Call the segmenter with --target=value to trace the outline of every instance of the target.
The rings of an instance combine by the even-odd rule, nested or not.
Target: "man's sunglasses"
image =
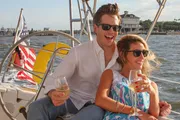
[[[102,29],[106,31],[111,29],[112,26],[113,30],[113,31],[118,32],[121,28],[122,27],[118,25],[114,25],[104,24],[97,24],[97,26],[102,26]]]
[[[129,52],[133,52],[134,57],[139,57],[141,54],[142,53],[144,57],[147,57],[149,52],[148,50],[141,50],[143,51],[139,50],[132,50],[130,51],[126,51]]]

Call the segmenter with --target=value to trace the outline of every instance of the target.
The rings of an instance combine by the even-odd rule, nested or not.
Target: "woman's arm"
[[[152,81],[151,82],[149,87],[150,91],[149,93],[150,95],[150,102],[149,113],[155,117],[157,118],[159,115],[160,109],[159,104],[159,100],[158,87],[156,83]]]
[[[112,111],[113,112],[118,112],[114,110],[116,110],[116,101],[112,99],[109,97],[108,97],[111,87],[111,86],[113,79],[113,75],[112,70],[108,69],[109,70],[105,70],[102,74],[101,79],[100,77],[100,82],[96,95],[95,103],[96,105],[101,107],[106,110]]]
[[[134,112],[132,107],[121,103],[116,101],[109,97],[109,94],[111,87],[113,79],[113,74],[112,70],[109,69],[104,71],[101,77],[100,82],[96,95],[95,103],[98,107],[99,106],[104,109],[112,112],[123,113],[128,114],[132,114]]]
[[[150,96],[150,102],[149,111],[148,111],[150,115],[151,115],[157,118],[159,115],[160,109],[159,104],[159,100],[158,87],[156,83],[152,81],[149,81],[147,77],[145,75],[141,74],[138,75],[142,78],[142,81],[139,82],[139,86],[137,88],[137,92],[148,92]]]
[[[132,114],[134,113],[133,107],[126,105],[116,101],[109,97],[109,94],[111,87],[113,79],[113,74],[112,70],[109,69],[104,71],[101,77],[100,82],[96,95],[95,104],[100,107],[106,110],[117,113]],[[141,114],[143,114],[143,116],[138,117],[142,120],[146,120],[151,119],[158,120],[152,116],[151,115],[144,112],[138,109],[138,112]]]

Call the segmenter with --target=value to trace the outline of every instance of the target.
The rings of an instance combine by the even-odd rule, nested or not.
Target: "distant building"
[[[11,31],[14,32],[15,30],[15,28],[7,28],[7,31]]]
[[[44,31],[49,31],[51,29],[47,27],[46,28],[45,26]]]
[[[139,26],[140,20],[141,19],[133,14],[128,14],[128,11],[124,11],[124,13],[125,14],[121,15],[122,21],[121,27],[122,26],[121,32],[126,32],[124,33],[129,32],[138,33],[139,32],[140,24]]]
[[[7,30],[3,27],[1,27],[0,31],[0,35],[5,35],[6,31]]]
[[[10,36],[14,34],[12,33],[15,33],[15,28],[7,28],[7,33],[6,34]]]
[[[122,25],[121,33],[129,33],[127,32],[134,33],[138,33],[140,28],[141,28],[139,24],[140,22],[140,18],[136,16],[133,14],[128,14],[128,11],[124,11],[124,14],[120,15],[122,19],[122,22],[121,27]],[[91,20],[93,19],[89,20],[91,30],[93,33],[93,20]]]
[[[15,31],[15,28],[7,28],[1,27],[0,31],[0,35],[5,36],[12,36]]]

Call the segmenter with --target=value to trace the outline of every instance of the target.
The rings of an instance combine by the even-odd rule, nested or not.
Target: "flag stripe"
[[[26,41],[21,43],[21,45],[19,45],[19,50],[20,48],[21,53],[24,57],[24,66],[23,64],[24,69],[32,71],[33,69],[34,64],[36,59],[35,51],[34,49],[25,47],[26,46],[30,45],[30,39],[29,39]],[[23,71],[22,70],[17,73],[17,78],[21,80],[26,80],[32,83],[32,84],[36,84],[36,83],[33,79],[33,78],[32,74],[28,73],[29,72]],[[29,34],[25,20],[24,16],[20,18],[24,18],[22,19],[21,19],[23,23],[22,25],[23,25],[21,32],[18,37],[18,41],[19,40],[24,36],[28,35]]]
[[[19,71],[17,75],[17,77],[21,80],[26,80],[34,84],[36,84],[36,82],[34,82],[33,78],[32,80],[32,75],[27,73],[28,72],[23,71]]]

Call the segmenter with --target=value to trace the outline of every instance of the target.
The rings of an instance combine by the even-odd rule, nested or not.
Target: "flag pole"
[[[21,19],[23,8],[21,8],[19,17],[16,29],[14,38],[13,43],[14,44],[18,41],[15,39],[17,39],[19,27]],[[9,67],[11,65],[12,55],[11,53],[10,58],[11,58],[8,64]],[[9,68],[5,71],[7,72],[9,69]]]
[[[15,34],[15,35],[14,39],[13,44],[15,44],[17,40],[15,39],[17,39],[19,27],[22,16],[22,14],[23,8],[21,8],[19,17],[16,29]]]

